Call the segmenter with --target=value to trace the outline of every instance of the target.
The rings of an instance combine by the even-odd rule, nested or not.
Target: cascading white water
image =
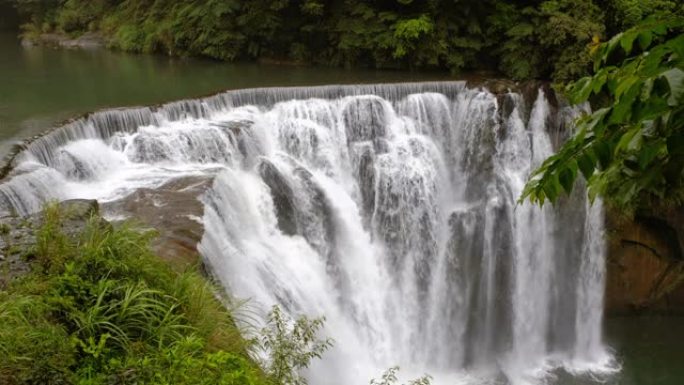
[[[173,103],[159,108],[111,111],[93,114],[35,141],[14,159],[15,173],[0,188],[0,205],[22,214],[38,210],[45,199],[83,197],[109,200],[185,175],[215,175],[212,189],[203,197],[205,234],[198,248],[215,275],[232,295],[251,299],[253,307],[264,311],[277,303],[290,315],[326,316],[325,333],[336,341],[333,349],[307,372],[313,385],[364,383],[395,364],[409,377],[430,373],[438,384],[507,382],[515,385],[545,382],[550,370],[561,367],[572,373],[608,369],[612,360],[601,341],[604,270],[601,206],[589,204],[580,190],[558,207],[540,207],[516,203],[529,173],[553,152],[551,132],[566,114],[551,105],[541,90],[532,102],[515,93],[496,96],[483,89],[467,89],[462,82],[395,85],[356,86],[237,91],[202,100]]]

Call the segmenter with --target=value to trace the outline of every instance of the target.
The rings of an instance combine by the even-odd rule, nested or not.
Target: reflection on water
[[[684,316],[671,316],[669,317],[622,317],[609,319],[605,322],[606,338],[610,346],[614,347],[618,358],[622,363],[623,369],[615,383],[621,385],[679,385],[684,384]]]
[[[207,60],[170,58],[151,55],[136,55],[104,50],[63,50],[44,47],[22,47],[14,34],[0,31],[0,128],[0,155],[7,151],[8,140],[20,139],[40,132],[60,121],[100,108],[151,104],[206,95],[229,89],[276,86],[308,85],[341,83],[398,82],[446,79],[448,75],[441,73],[415,73],[392,71],[354,70],[250,64],[234,64]]]

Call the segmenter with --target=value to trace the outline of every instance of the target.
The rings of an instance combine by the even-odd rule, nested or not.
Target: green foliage
[[[684,194],[682,187],[684,161],[684,18],[675,18],[668,21],[648,20],[616,36],[596,49],[596,57],[593,76],[583,78],[567,87],[570,101],[577,104],[592,99],[594,106],[602,107],[578,120],[576,134],[553,156],[546,160],[529,181],[521,198],[542,204],[547,200],[556,201],[563,192],[570,193],[580,173],[587,179],[590,197],[602,196],[609,202],[628,211],[641,206],[647,206],[655,202],[681,204]]]
[[[390,368],[382,374],[381,379],[371,379],[370,385],[396,385],[398,381],[397,373],[399,369],[398,365]],[[410,381],[406,385],[430,385],[432,378],[430,375],[425,375],[421,377]]]
[[[670,0],[651,0],[647,1],[639,0],[613,0],[608,2],[608,19],[607,21],[609,26],[616,30],[623,30],[634,26],[649,17],[665,18],[673,16],[677,14],[681,15],[684,10],[684,6],[681,2]]]
[[[63,233],[62,228],[63,223],[67,214],[62,212],[57,204],[50,203],[45,206],[42,216],[42,226],[36,231],[36,242],[35,249],[32,253],[37,259],[39,264],[45,272],[49,271],[52,267],[60,267],[67,258],[71,257],[70,253],[71,251],[68,237]]]
[[[589,61],[588,47],[592,41],[614,33],[645,15],[683,12],[672,0],[529,0],[518,2],[495,0],[468,2],[440,0],[419,1],[311,0],[294,1],[288,0],[53,0],[45,3],[32,0],[12,0],[28,19],[30,25],[24,28],[28,36],[35,36],[42,31],[53,30],[74,34],[98,29],[107,37],[112,47],[132,52],[158,52],[178,56],[203,56],[223,60],[281,59],[328,65],[363,66],[382,68],[438,68],[456,72],[468,69],[497,69],[507,76],[517,79],[553,78],[557,81],[572,80],[587,73]]]
[[[604,34],[603,17],[600,9],[590,0],[552,0],[543,2],[537,7],[527,7],[517,10],[515,6],[507,4],[500,4],[498,11],[492,18],[492,26],[507,37],[498,48],[501,59],[501,71],[515,79],[537,78],[547,76],[550,72],[555,80],[563,82],[584,74],[590,65],[589,45],[594,37],[599,37]]]
[[[321,358],[322,354],[332,346],[332,339],[321,340],[316,337],[324,322],[323,317],[311,320],[303,316],[293,322],[284,315],[278,306],[274,306],[269,315],[267,326],[262,330],[260,340],[261,346],[268,354],[268,359],[265,363],[266,372],[274,383],[286,385],[306,385],[306,379],[300,375],[300,370],[308,367],[311,361],[316,358]]]
[[[407,53],[416,49],[416,45],[420,43],[419,39],[430,34],[433,31],[434,27],[432,20],[426,15],[421,15],[420,17],[416,18],[397,21],[393,26],[394,33],[393,34],[393,44],[394,48],[393,57],[397,58],[401,58],[407,55]]]
[[[70,368],[75,362],[76,351],[74,347],[68,343],[68,335],[64,328],[49,321],[49,309],[41,298],[37,295],[25,293],[19,294],[0,292],[0,383],[9,385],[22,384],[66,384],[71,383],[72,375]]]
[[[264,382],[256,375],[252,364],[248,359],[241,355],[221,350],[214,352],[206,351],[206,342],[194,336],[188,336],[167,347],[162,348],[146,356],[130,355],[123,360],[114,360],[110,361],[111,371],[116,372],[115,383],[124,384],[134,383],[161,384],[234,385],[250,385]]]
[[[129,384],[134,383],[157,384],[265,384],[269,380],[247,354],[250,344],[242,339],[230,313],[215,296],[216,290],[194,269],[180,274],[151,253],[148,245],[151,235],[138,232],[128,226],[113,228],[94,217],[81,234],[64,234],[65,222],[70,216],[49,205],[45,210],[41,227],[37,231],[37,242],[33,272],[0,293],[0,384]]]

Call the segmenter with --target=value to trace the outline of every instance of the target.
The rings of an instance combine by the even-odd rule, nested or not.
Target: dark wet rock
[[[301,233],[314,248],[322,255],[327,255],[331,262],[333,250],[335,250],[335,227],[333,219],[333,211],[325,193],[314,179],[313,174],[304,168],[295,168],[294,174],[300,184],[299,188],[303,195],[296,206],[296,210],[297,225]]]
[[[508,93],[503,96],[501,101],[499,101],[500,106],[500,111],[501,117],[503,121],[508,120],[512,113],[516,107],[516,103],[515,94]],[[520,110],[521,116],[524,116],[525,112]]]
[[[364,98],[356,98],[351,100],[345,107],[342,112],[343,119],[346,129],[348,142],[353,142],[373,140],[386,135],[387,126],[387,121],[386,114],[382,100],[377,97],[368,97]]]
[[[258,166],[258,171],[263,180],[270,189],[276,211],[276,215],[278,220],[278,225],[280,229],[284,234],[291,235],[297,234],[297,223],[295,215],[294,197],[292,189],[286,180],[274,164],[266,159],[262,159]]]
[[[373,142],[373,147],[375,151],[376,154],[381,154],[389,152],[390,147],[387,140],[384,138],[376,138]]]
[[[230,132],[237,137],[241,135],[243,131],[248,129],[255,123],[250,120],[243,119],[241,120],[232,120],[215,122],[211,122],[210,124],[217,127]]]
[[[68,164],[68,167],[63,168],[67,170],[66,173],[67,177],[71,179],[80,180],[86,180],[94,177],[92,171],[82,161],[72,154],[67,151],[63,150],[59,153],[60,161],[65,164]]]
[[[520,87],[519,83],[509,79],[487,79],[480,85],[487,89],[494,94],[501,95],[518,90]]]
[[[99,205],[96,200],[80,199],[70,200],[64,201],[60,203],[60,208],[65,211],[70,219],[81,220],[89,219],[91,216],[99,214]]]
[[[366,147],[360,157],[358,168],[358,179],[361,193],[363,213],[367,213],[369,215],[365,218],[365,222],[366,227],[370,227],[370,218],[375,209],[375,156],[373,152],[370,148]]]
[[[212,186],[213,177],[208,175],[183,177],[172,180],[156,188],[142,188],[120,200],[103,204],[103,214],[110,217],[131,219],[158,232],[158,236],[154,238],[151,245],[154,252],[161,258],[173,262],[177,267],[197,263],[198,258],[197,245],[201,240],[204,230],[202,220],[204,213],[204,207],[198,198]]]
[[[139,163],[155,163],[170,160],[170,156],[173,152],[168,143],[157,137],[149,135],[137,135],[133,140],[131,147],[135,149],[129,156],[131,161]]]

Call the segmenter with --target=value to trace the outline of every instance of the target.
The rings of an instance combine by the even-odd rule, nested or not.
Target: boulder
[[[183,177],[171,180],[156,188],[145,188],[139,189],[122,199],[104,204],[102,209],[104,217],[132,219],[144,226],[155,230],[159,235],[153,239],[151,246],[154,252],[163,259],[172,262],[172,265],[181,268],[199,262],[197,244],[201,241],[204,231],[202,220],[204,213],[204,205],[199,199],[212,185],[213,177],[209,175]],[[122,220],[117,220],[115,225]]]
[[[264,158],[260,162],[257,168],[264,182],[270,189],[276,212],[278,222],[278,226],[283,233],[289,235],[297,234],[298,229],[296,220],[294,198],[294,194],[292,188],[289,184],[286,179],[272,162]]]

